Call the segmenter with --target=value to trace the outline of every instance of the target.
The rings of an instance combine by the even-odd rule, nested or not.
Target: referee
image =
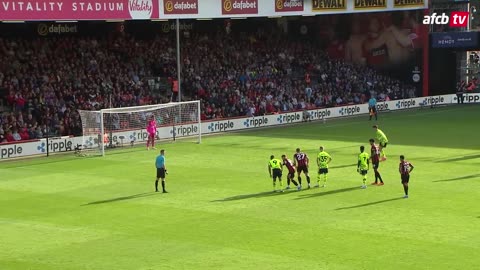
[[[370,122],[372,120],[372,116],[375,115],[375,120],[378,120],[377,111],[376,104],[377,106],[377,100],[375,99],[373,95],[372,95],[368,102],[369,106],[369,118]]]
[[[160,192],[158,190],[158,184],[160,178],[162,181],[162,187],[163,193],[167,193],[166,189],[165,188],[165,176],[167,173],[167,171],[165,165],[165,150],[162,149],[160,152],[160,156],[159,154],[156,158],[155,165],[156,166],[157,174],[155,184],[155,188],[156,192]]]

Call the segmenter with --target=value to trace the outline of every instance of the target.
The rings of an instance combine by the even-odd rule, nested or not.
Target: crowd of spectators
[[[170,95],[155,96],[145,79],[159,76],[157,69],[160,63],[162,76],[176,77],[176,62],[174,44],[170,36],[158,37],[154,40],[142,40],[126,34],[113,37],[96,38],[72,37],[36,38],[32,40],[19,38],[0,38],[0,91],[4,91],[4,107],[9,109],[0,116],[0,143],[41,138],[47,135],[80,135],[82,131],[78,109],[92,110],[110,107],[136,106],[170,101]],[[415,96],[415,89],[364,66],[358,66],[329,58],[327,54],[305,41],[301,42],[259,31],[256,35],[218,33],[214,35],[193,35],[182,44],[183,66],[182,100],[202,99],[202,120],[241,116],[250,116],[313,108],[365,102],[370,95],[375,95],[380,101]]]

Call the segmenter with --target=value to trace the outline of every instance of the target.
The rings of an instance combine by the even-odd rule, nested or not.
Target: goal
[[[174,140],[187,137],[193,138],[200,144],[202,133],[201,128],[200,105],[200,101],[179,102],[174,102],[163,104],[118,108],[105,109],[98,111],[94,111],[78,110],[81,117],[83,135],[82,146],[82,152],[95,154],[104,156],[106,151],[114,148],[131,146],[142,143],[146,143],[148,138],[147,127],[147,121],[153,116],[157,123],[157,135],[155,140]]]

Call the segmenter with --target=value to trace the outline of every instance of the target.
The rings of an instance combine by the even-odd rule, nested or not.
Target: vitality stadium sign
[[[386,8],[387,6],[386,0],[354,0],[354,5],[355,9],[371,9]]]
[[[319,11],[338,10],[345,10],[347,6],[346,4],[346,0],[312,0],[312,10],[315,11]]]

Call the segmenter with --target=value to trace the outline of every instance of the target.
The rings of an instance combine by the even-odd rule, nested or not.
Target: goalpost
[[[157,123],[157,135],[155,140],[175,140],[179,138],[190,137],[196,138],[197,142],[200,143],[202,133],[201,126],[200,100],[195,101],[181,102],[173,102],[162,104],[119,108],[103,109],[99,111],[94,111],[78,110],[81,117],[83,137],[82,151],[93,154],[105,156],[106,150],[124,146],[132,146],[136,144],[147,142],[148,136],[146,129],[148,120],[153,116]]]

